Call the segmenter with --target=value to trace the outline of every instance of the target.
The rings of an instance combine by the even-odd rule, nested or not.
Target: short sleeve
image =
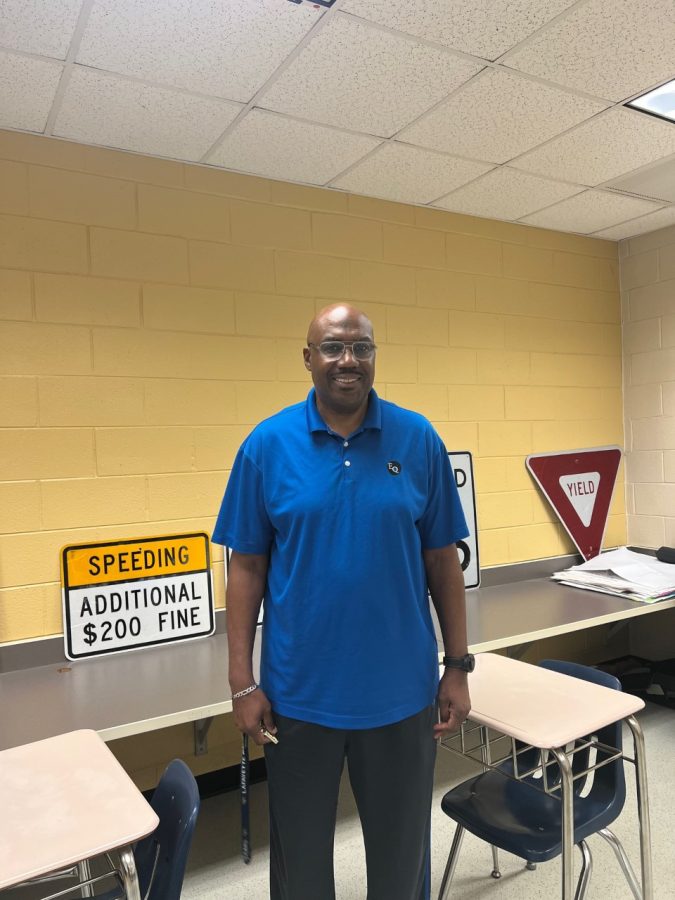
[[[427,506],[418,524],[423,549],[436,549],[456,542],[467,537],[469,533],[447,451],[439,436],[433,429],[428,439],[429,455],[429,482]]]
[[[218,516],[212,538],[214,543],[224,545],[237,552],[255,554],[264,554],[268,552],[272,540],[273,530],[265,507],[262,472],[247,451],[247,441],[240,449],[235,460]]]

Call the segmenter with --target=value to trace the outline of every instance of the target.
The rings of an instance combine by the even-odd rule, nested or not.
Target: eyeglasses
[[[352,356],[357,360],[362,361],[371,360],[375,353],[376,345],[370,341],[359,341],[345,342],[344,341],[324,341],[317,345],[310,342],[307,346],[318,350],[325,359],[331,361],[336,361],[342,358],[347,348],[351,349]]]

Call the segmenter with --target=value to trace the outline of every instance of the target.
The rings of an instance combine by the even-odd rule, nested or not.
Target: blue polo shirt
[[[306,401],[284,409],[255,428],[238,451],[212,539],[241,553],[270,554],[264,608],[261,684],[276,711],[282,715],[335,728],[365,729],[400,721],[434,702],[438,684],[438,651],[430,612],[422,550],[442,547],[464,538],[468,533],[447,452],[438,434],[423,416],[383,400],[372,390],[362,426],[346,439],[330,430],[319,414],[313,389]]]

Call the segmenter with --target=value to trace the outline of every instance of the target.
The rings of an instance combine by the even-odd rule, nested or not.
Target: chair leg
[[[81,882],[85,882],[91,879],[91,873],[90,864],[88,860],[78,863],[77,867],[78,877]],[[94,891],[92,885],[84,883],[80,890],[83,898],[94,896]]]
[[[617,858],[628,883],[635,900],[642,900],[642,891],[638,883],[633,869],[622,845],[619,840],[609,828],[598,830],[598,834],[606,840],[612,848]]]
[[[580,875],[575,894],[575,900],[585,900],[592,872],[592,857],[588,845],[585,841],[581,841],[578,845],[582,855],[582,865]]]
[[[438,900],[445,900],[449,890],[450,884],[454,875],[458,857],[465,831],[463,827],[458,824],[455,831],[450,851],[441,884]]]
[[[536,870],[537,866],[537,864],[533,862],[528,860],[526,863],[526,868],[528,871],[532,871]]]
[[[493,860],[493,869],[491,873],[491,877],[495,879],[501,878],[501,873],[499,865],[499,858],[498,849],[495,845],[491,845],[492,856]]]

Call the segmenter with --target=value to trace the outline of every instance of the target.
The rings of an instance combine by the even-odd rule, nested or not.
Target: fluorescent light
[[[675,122],[675,79],[629,102],[627,106],[653,115],[671,122]]]

